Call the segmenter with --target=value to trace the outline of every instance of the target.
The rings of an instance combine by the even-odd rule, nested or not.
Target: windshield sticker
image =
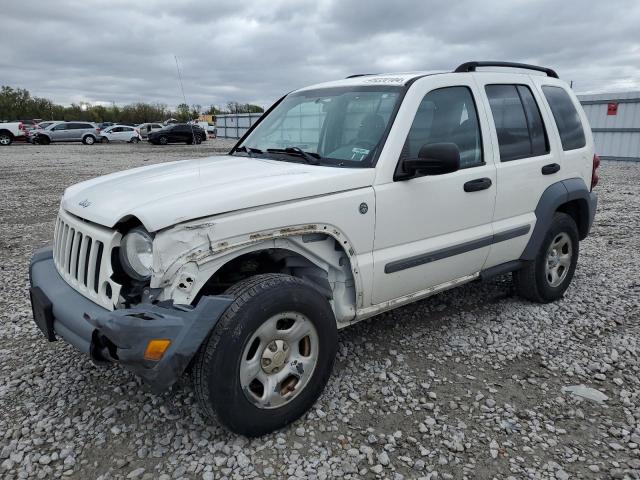
[[[371,150],[360,148],[354,148],[352,149],[352,153],[351,160],[363,161],[366,156],[367,156],[370,151]]]
[[[366,79],[365,82],[370,83],[402,83],[405,79],[401,77],[373,77],[375,78]]]

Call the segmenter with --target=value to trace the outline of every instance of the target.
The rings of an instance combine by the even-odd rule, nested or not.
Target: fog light
[[[144,354],[144,359],[154,361],[159,361],[162,357],[170,345],[171,341],[167,339],[154,339],[149,341]]]

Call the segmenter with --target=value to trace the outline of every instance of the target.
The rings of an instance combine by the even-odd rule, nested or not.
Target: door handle
[[[541,171],[543,175],[547,175],[556,173],[561,169],[560,165],[556,163],[551,163],[553,164],[549,164],[542,167]]]
[[[488,189],[492,184],[491,178],[482,178],[469,181],[464,184],[464,192],[473,192]]]

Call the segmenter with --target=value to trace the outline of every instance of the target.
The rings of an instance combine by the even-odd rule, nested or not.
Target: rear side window
[[[572,150],[584,147],[586,143],[581,121],[578,113],[568,93],[562,87],[548,86],[543,86],[542,90],[549,104],[559,132],[562,144],[563,150]]]
[[[547,136],[538,106],[529,88],[523,85],[487,85],[485,89],[488,97],[497,133],[501,162],[542,155],[549,152]]]

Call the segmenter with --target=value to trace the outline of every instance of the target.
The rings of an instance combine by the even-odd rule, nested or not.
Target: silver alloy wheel
[[[557,287],[563,282],[567,275],[570,268],[572,257],[572,244],[571,239],[567,233],[563,232],[557,235],[551,243],[548,249],[545,266],[545,274],[547,281],[551,287]]]
[[[10,144],[11,143],[11,139],[9,136],[9,135],[4,134],[0,134],[0,144],[5,146]]]
[[[86,136],[88,137],[85,137],[85,141],[87,145],[91,145],[94,144],[95,140],[94,137],[90,136]]]
[[[246,398],[259,408],[267,409],[280,407],[295,398],[305,387],[312,376],[318,360],[319,338],[315,326],[306,316],[296,312],[282,312],[267,319],[256,331],[247,343],[242,355],[240,369],[240,383]]]

